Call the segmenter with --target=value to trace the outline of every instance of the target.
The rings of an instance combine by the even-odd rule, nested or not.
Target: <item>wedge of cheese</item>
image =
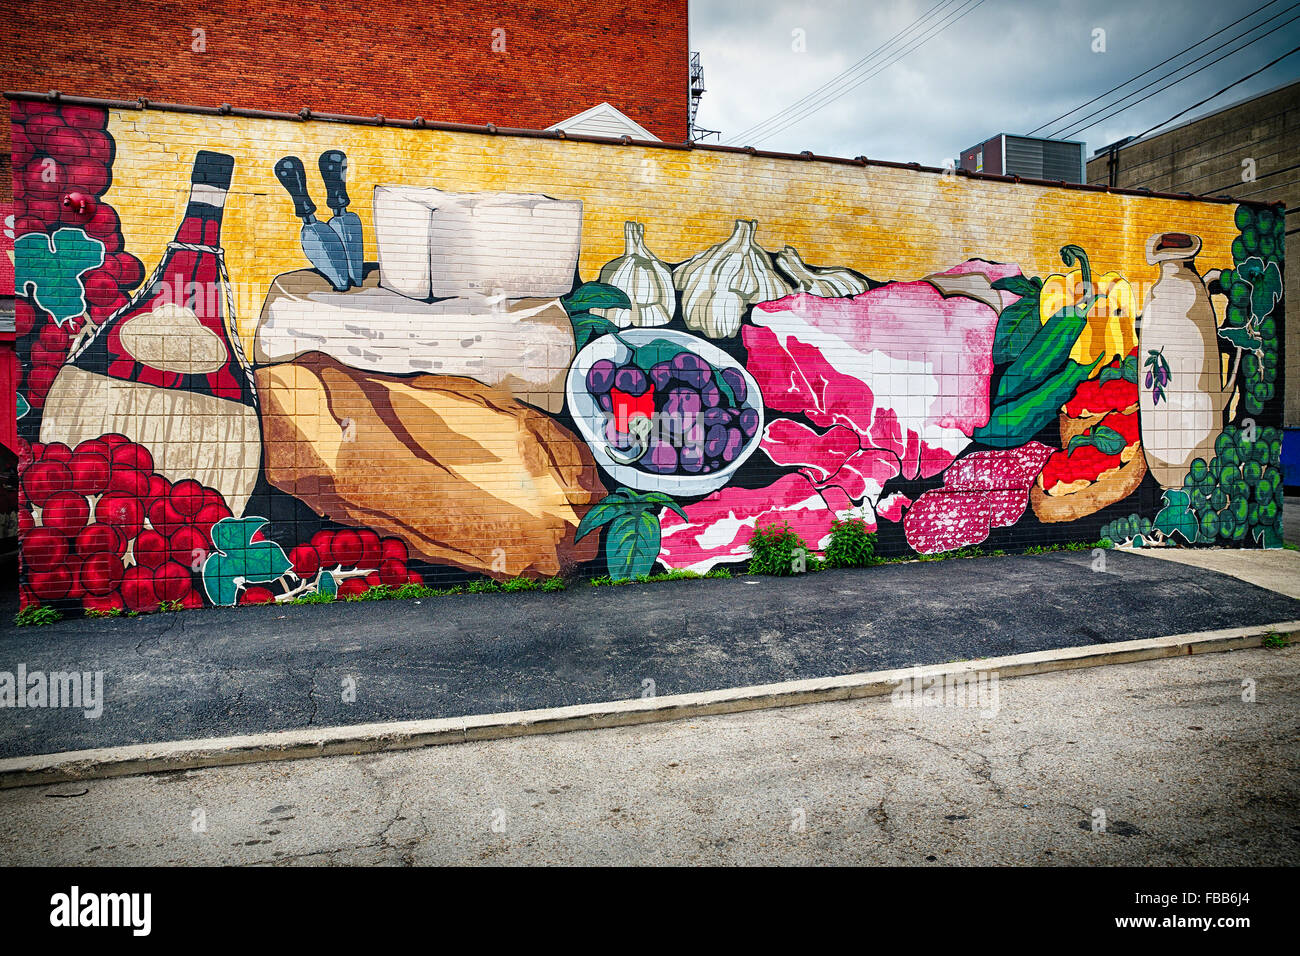
[[[487,385],[502,388],[521,401],[557,414],[564,404],[564,379],[576,352],[572,324],[558,299],[492,300],[479,296],[424,302],[411,299],[379,286],[378,270],[372,269],[360,287],[338,293],[316,270],[302,270],[278,276],[270,287],[254,338],[254,358],[259,365],[284,362],[309,352],[321,352],[358,370],[397,374],[425,373],[464,376]]]

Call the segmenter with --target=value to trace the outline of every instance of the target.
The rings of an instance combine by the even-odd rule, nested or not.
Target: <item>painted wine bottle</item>
[[[120,433],[150,450],[156,470],[170,479],[193,478],[221,493],[235,515],[240,515],[258,478],[261,453],[255,386],[241,346],[220,237],[223,212],[234,165],[232,156],[199,150],[194,163],[188,204],[173,241],[166,246],[156,270],[128,302],[75,344],[49,392],[41,427],[40,441],[75,444],[108,433]]]

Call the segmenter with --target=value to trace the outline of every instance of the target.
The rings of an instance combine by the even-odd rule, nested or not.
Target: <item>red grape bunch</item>
[[[15,118],[12,128],[12,160],[16,189],[14,201],[15,238],[30,233],[50,234],[61,228],[79,228],[104,245],[105,263],[81,276],[89,318],[98,325],[127,302],[128,294],[145,278],[141,261],[123,250],[123,238],[117,213],[100,198],[109,188],[114,145],[106,129],[107,111],[99,108],[31,102],[15,102],[24,115]],[[17,337],[38,333],[19,353],[30,356],[26,383],[19,386],[32,408],[42,408],[49,388],[67,353],[72,337],[84,323],[81,317],[66,320],[62,328],[20,288],[14,305]],[[62,200],[71,193],[81,193],[95,200],[84,214]]]
[[[313,535],[309,543],[298,545],[287,554],[293,565],[293,574],[303,582],[302,590],[323,571],[333,575],[338,584],[337,597],[342,598],[359,595],[374,586],[398,587],[407,583],[422,584],[424,578],[408,569],[409,554],[406,544],[398,538],[382,538],[370,529],[343,529],[338,531],[322,530]],[[263,603],[275,597],[268,588],[250,587],[241,595],[241,603]]]
[[[116,433],[81,442],[74,450],[61,443],[30,445],[30,462],[22,472],[20,522],[25,579],[22,588],[22,605],[79,599],[87,611],[155,611],[163,601],[194,609],[203,605],[202,566],[212,548],[211,528],[232,513],[219,493],[191,478],[173,482],[156,472],[149,450]]]

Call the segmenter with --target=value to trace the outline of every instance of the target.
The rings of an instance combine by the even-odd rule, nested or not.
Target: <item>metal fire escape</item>
[[[696,116],[698,111],[700,99],[705,91],[703,80],[703,72],[699,52],[691,52],[690,57],[689,111],[688,141],[694,142],[706,140],[710,137],[720,137],[720,131],[701,128],[696,123]]]

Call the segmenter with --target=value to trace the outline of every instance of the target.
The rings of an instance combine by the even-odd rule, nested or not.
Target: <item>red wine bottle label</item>
[[[212,158],[222,154],[201,154],[196,164],[189,204],[184,217],[157,270],[128,303],[105,322],[71,358],[73,365],[120,380],[171,389],[181,389],[253,405],[255,388],[239,340],[220,239],[221,220],[230,173]]]

